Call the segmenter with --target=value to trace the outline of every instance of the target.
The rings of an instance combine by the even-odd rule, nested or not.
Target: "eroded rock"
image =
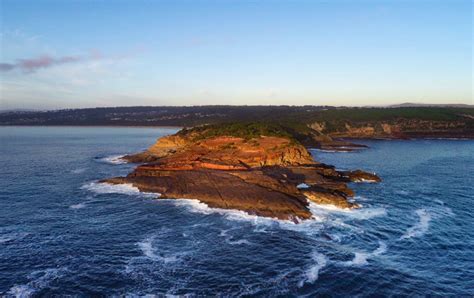
[[[145,152],[125,157],[127,161],[143,163],[127,176],[108,179],[101,181],[114,184],[130,183],[141,191],[159,193],[161,198],[196,199],[211,207],[242,210],[250,214],[294,221],[311,218],[308,200],[318,204],[333,205],[340,208],[358,208],[357,204],[347,199],[355,194],[346,182],[381,181],[376,175],[361,171],[338,171],[332,166],[315,162],[304,146],[285,136],[261,136],[246,138],[224,135],[204,138],[192,131],[178,134],[160,139]],[[309,187],[298,188],[303,183]]]

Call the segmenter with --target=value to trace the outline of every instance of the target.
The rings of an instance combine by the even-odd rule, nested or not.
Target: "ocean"
[[[384,181],[379,184],[353,184],[361,209],[349,211],[311,205],[314,219],[298,224],[253,216],[237,211],[212,209],[194,200],[157,200],[154,195],[144,194],[129,186],[111,186],[98,183],[100,179],[128,174],[135,166],[121,162],[120,156],[146,149],[159,137],[176,132],[174,128],[38,127],[0,127],[0,295],[24,296],[65,295],[123,295],[132,297],[145,295],[230,296],[406,296],[474,296],[474,141],[460,140],[362,141],[371,148],[359,152],[345,153],[310,151],[316,160],[334,165],[339,169],[361,169],[377,173]]]

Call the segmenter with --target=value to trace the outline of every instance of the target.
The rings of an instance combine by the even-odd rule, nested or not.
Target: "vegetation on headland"
[[[442,121],[465,120],[465,114],[474,118],[474,107],[411,107],[389,108],[357,108],[318,106],[193,106],[191,107],[122,107],[60,110],[40,112],[10,112],[0,113],[0,125],[67,125],[90,126],[94,125],[117,126],[174,126],[191,127],[199,125],[227,122],[239,122],[262,121],[282,123],[287,123],[291,122],[293,126],[303,125],[318,121],[326,121],[336,124],[342,121],[360,122],[371,121],[394,121],[398,119],[412,119]]]
[[[197,126],[193,128],[184,129],[177,133],[180,135],[195,134],[194,139],[197,140],[210,138],[220,136],[229,136],[242,138],[248,140],[262,136],[271,136],[289,138],[287,139],[295,140],[294,135],[290,132],[289,128],[275,122],[230,122],[226,123],[213,124],[201,126]]]
[[[458,107],[407,107],[385,108],[358,108],[319,106],[194,106],[192,107],[127,107],[63,110],[44,112],[18,112],[0,113],[0,125],[42,125],[46,126],[61,125],[84,126],[167,126],[194,127],[198,130],[204,125],[211,125],[204,131],[200,131],[203,137],[224,134],[249,138],[259,135],[284,136],[304,143],[316,135],[333,135],[351,137],[355,135],[345,134],[349,129],[370,127],[376,131],[371,137],[384,137],[387,125],[393,126],[398,133],[398,137],[465,137],[472,138],[474,134],[474,108],[470,106]],[[356,137],[365,137],[360,132]]]

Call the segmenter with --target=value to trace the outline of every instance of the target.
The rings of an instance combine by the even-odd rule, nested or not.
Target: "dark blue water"
[[[371,148],[359,153],[331,153],[313,152],[316,159],[335,165],[341,169],[363,169],[377,172],[384,179],[382,184],[354,184],[362,209],[348,212],[312,207],[315,219],[298,225],[250,216],[237,212],[227,212],[211,209],[195,201],[156,200],[129,187],[111,187],[94,183],[98,179],[127,174],[133,166],[119,163],[113,156],[139,151],[151,145],[157,137],[172,133],[176,129],[126,128],[22,128],[2,127],[0,131],[0,197],[0,295],[90,295],[109,294],[116,295],[181,294],[235,296],[244,295],[276,296],[323,295],[474,295],[474,209],[473,204],[474,142],[438,140],[426,141],[382,141],[366,142]]]

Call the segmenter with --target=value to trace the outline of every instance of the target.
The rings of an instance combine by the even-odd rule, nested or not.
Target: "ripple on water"
[[[15,241],[20,240],[29,235],[29,233],[7,233],[0,236],[0,244],[6,244]]]

